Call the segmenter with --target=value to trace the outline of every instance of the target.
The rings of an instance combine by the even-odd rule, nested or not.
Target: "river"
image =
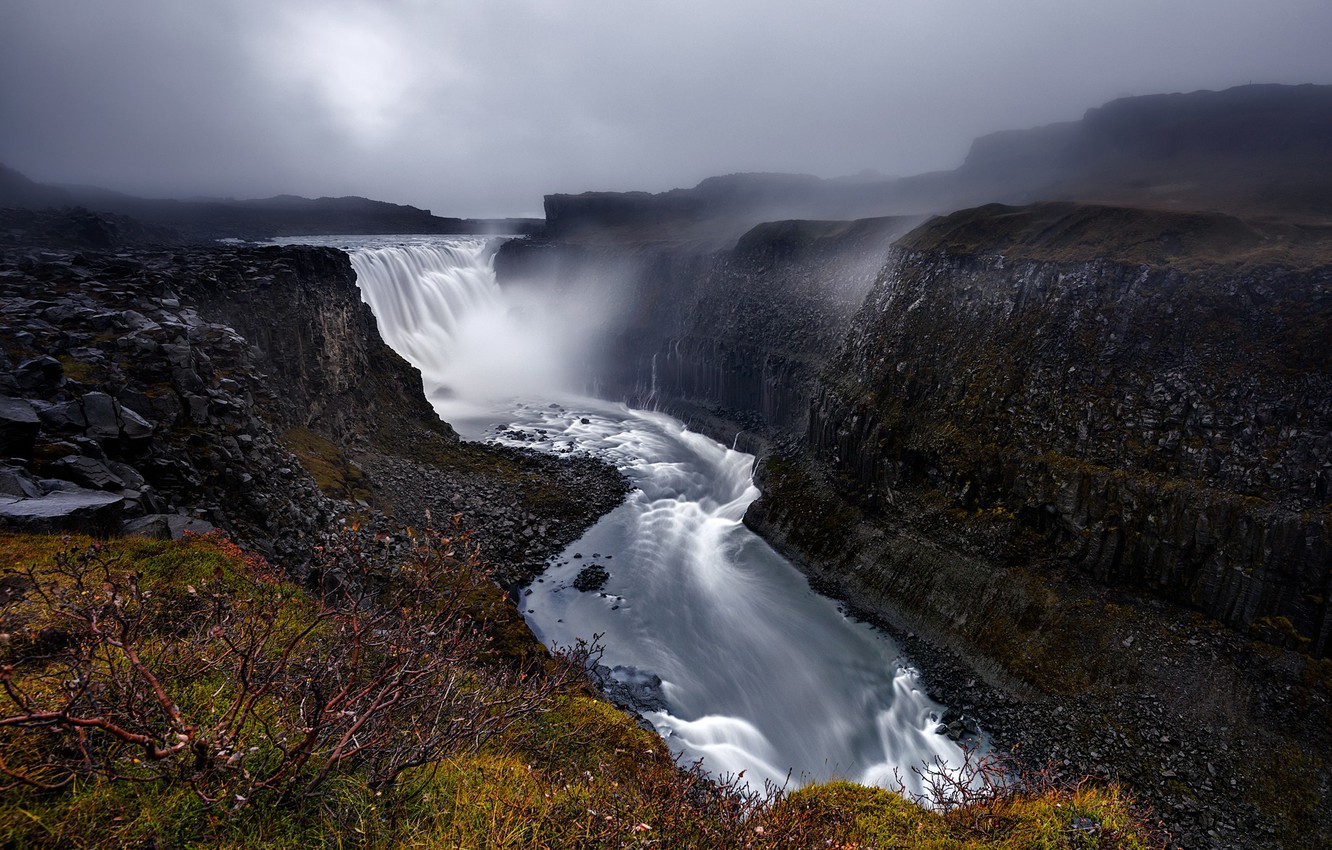
[[[834,602],[813,592],[799,571],[741,523],[745,509],[759,494],[750,479],[755,458],[698,434],[667,415],[578,394],[580,341],[595,331],[596,306],[542,303],[539,294],[500,291],[491,267],[495,241],[468,237],[331,237],[295,240],[349,250],[364,298],[374,311],[385,341],[422,371],[428,397],[463,436],[564,453],[589,452],[621,468],[636,487],[625,502],[586,532],[525,593],[521,609],[542,642],[566,645],[595,636],[604,648],[603,662],[620,678],[660,701],[644,714],[675,752],[717,774],[739,774],[755,785],[843,779],[921,791],[912,767],[938,760],[955,765],[963,758],[958,745],[935,730],[944,709],[927,696],[918,672],[888,635],[846,616]]]

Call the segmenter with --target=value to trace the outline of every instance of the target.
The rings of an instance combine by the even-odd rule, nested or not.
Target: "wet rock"
[[[153,425],[131,410],[124,408],[116,399],[104,392],[96,391],[87,393],[75,400],[61,403],[39,410],[39,418],[47,427],[59,434],[82,434],[94,440],[110,442],[116,441],[139,442],[149,439],[153,433]]]
[[[40,486],[23,469],[5,466],[0,468],[0,496],[7,496],[23,498],[39,497],[42,492]]]
[[[59,360],[49,355],[42,355],[20,362],[14,372],[15,381],[20,390],[42,394],[54,392],[63,381],[63,368]]]
[[[90,457],[79,455],[72,455],[59,459],[48,467],[50,472],[60,477],[94,490],[116,491],[123,490],[126,486],[126,482],[100,461]]]
[[[38,412],[40,420],[45,427],[58,434],[66,435],[73,434],[81,434],[87,429],[87,420],[81,405],[76,401],[69,401],[45,407],[39,407]]]
[[[639,714],[667,710],[667,704],[660,677],[633,667],[617,665],[613,668],[603,665],[597,665],[589,671],[594,683],[611,702],[619,707]]]
[[[98,441],[112,441],[116,440],[139,441],[151,438],[154,426],[132,411],[124,408],[116,399],[104,392],[88,392],[79,399],[87,424],[85,434]]]
[[[602,591],[609,578],[609,574],[605,567],[594,563],[582,568],[573,581],[572,586],[581,592]]]

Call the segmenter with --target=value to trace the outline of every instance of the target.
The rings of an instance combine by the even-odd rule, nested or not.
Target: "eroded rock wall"
[[[502,286],[539,282],[575,297],[607,299],[614,304],[593,368],[592,388],[600,394],[639,405],[661,405],[685,417],[702,417],[747,427],[804,432],[811,394],[819,371],[836,350],[850,320],[868,292],[894,238],[910,228],[910,219],[885,218],[854,221],[780,221],[755,226],[732,244],[675,240],[604,242],[515,241],[502,246],[495,265]]]
[[[1332,555],[1327,534],[1332,448],[1332,360],[1319,340],[1332,313],[1332,268],[1295,270],[1272,267],[1183,270],[1103,260],[1077,263],[905,250],[894,255],[853,325],[835,369],[812,400],[809,449],[845,474],[863,499],[871,501],[904,486],[933,491],[962,510],[1008,515],[1103,581],[1137,586],[1192,605],[1236,627],[1266,626],[1318,654],[1327,651],[1326,600]]]
[[[189,286],[181,271],[204,277],[244,257],[230,249],[139,249],[114,254],[35,249],[0,245],[0,311],[7,334],[0,355],[0,386],[8,460],[0,465],[0,526],[26,530],[133,531],[165,535],[224,526],[267,555],[295,556],[337,513],[285,445],[281,429],[267,417],[265,399],[282,393],[267,377],[251,346],[234,328],[202,313],[180,294]]]

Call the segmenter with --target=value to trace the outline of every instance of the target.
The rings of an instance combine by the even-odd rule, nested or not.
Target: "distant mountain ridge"
[[[963,164],[953,170],[899,178],[871,175],[828,179],[802,174],[742,173],[710,177],[691,188],[658,192],[591,192],[546,195],[544,231],[551,236],[639,235],[643,238],[733,239],[760,222],[792,219],[843,220],[884,216],[924,216],[992,203],[1023,204],[1038,201],[1076,201],[1177,210],[1208,210],[1322,223],[1332,222],[1332,85],[1257,84],[1223,90],[1125,97],[1088,110],[1080,120],[990,134],[976,138]],[[98,188],[42,185],[0,164],[0,206],[32,208],[78,206],[172,228],[188,239],[259,238],[337,233],[531,233],[543,227],[538,219],[449,219],[415,207],[356,197],[164,200],[139,198]]]
[[[306,198],[290,194],[249,200],[220,199],[146,199],[96,187],[76,186],[54,186],[36,183],[13,169],[0,165],[0,207],[35,208],[79,206],[100,213],[128,216],[151,225],[170,228],[186,241],[222,238],[265,239],[274,237],[331,234],[421,234],[526,233],[535,230],[542,222],[531,219],[468,219],[435,216],[428,210],[355,196]]]
[[[686,231],[716,228],[741,232],[759,221],[796,218],[847,219],[889,215],[927,215],[995,202],[1017,204],[1045,200],[1083,201],[1184,210],[1215,210],[1326,221],[1332,218],[1332,85],[1261,85],[1214,91],[1125,97],[1086,111],[1083,119],[1020,130],[1007,130],[976,138],[963,164],[956,169],[902,178],[824,178],[785,174],[736,174],[706,179],[694,187],[655,194],[598,192],[548,195],[544,201],[550,234],[563,236],[607,227],[646,231],[664,226]]]

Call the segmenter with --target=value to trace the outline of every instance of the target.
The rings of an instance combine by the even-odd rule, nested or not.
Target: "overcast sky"
[[[1120,95],[1222,88],[1249,82],[1332,83],[1332,2],[1323,0],[578,0],[0,0],[0,161],[40,181],[86,183],[150,195],[363,195],[457,215],[540,214],[542,194],[602,189],[659,191],[735,171],[787,171],[833,176],[873,169],[892,175],[956,167],[976,134],[1077,118],[1088,108]]]

